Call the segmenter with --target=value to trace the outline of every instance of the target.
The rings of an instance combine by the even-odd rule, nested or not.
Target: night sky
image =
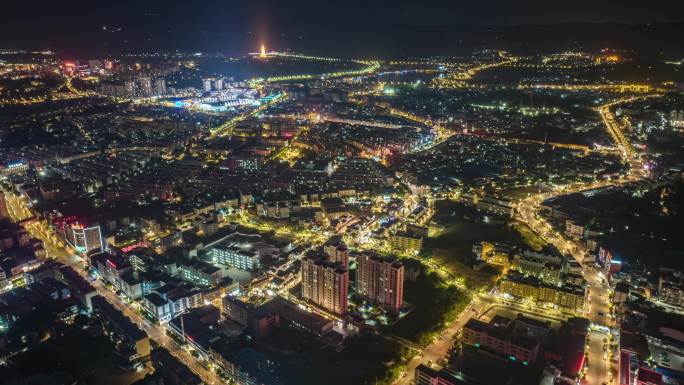
[[[510,26],[524,24],[596,23],[642,24],[653,23],[679,23],[684,21],[684,1],[629,1],[607,0],[543,1],[533,0],[521,1],[499,0],[482,1],[442,0],[347,1],[307,0],[292,1],[260,0],[178,0],[40,1],[26,1],[4,0],[0,17],[0,48],[55,48],[63,50],[107,48],[114,50],[163,48],[235,50],[241,51],[262,41],[294,48],[302,44],[315,45],[314,38],[340,39],[339,35],[353,29],[394,28],[398,26],[429,27],[445,26],[461,28],[465,26]]]

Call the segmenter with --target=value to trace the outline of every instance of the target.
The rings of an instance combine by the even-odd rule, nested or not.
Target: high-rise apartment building
[[[166,81],[164,78],[159,78],[155,80],[155,94],[159,96],[162,96],[167,94],[167,90]]]
[[[313,254],[306,257],[302,260],[301,272],[302,276],[302,298],[311,302],[327,310],[337,314],[343,314],[347,311],[349,275],[348,271],[341,263],[330,261],[323,257],[317,254]]]
[[[323,249],[324,253],[328,256],[329,260],[333,262],[337,262],[341,263],[343,267],[348,267],[349,259],[349,252],[341,237],[336,235],[332,237],[323,245]]]
[[[153,93],[152,80],[149,76],[145,76],[138,78],[138,79],[140,94],[141,96],[146,97],[152,96]]]
[[[371,302],[380,305],[394,312],[399,312],[403,305],[404,266],[399,261],[394,258],[380,256],[376,254],[367,252],[359,255],[357,259],[356,292]]]

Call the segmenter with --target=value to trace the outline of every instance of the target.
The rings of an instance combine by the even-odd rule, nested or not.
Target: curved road
[[[630,168],[624,177],[616,181],[607,180],[588,183],[579,183],[556,187],[554,191],[531,196],[519,202],[515,208],[514,218],[525,224],[536,233],[552,244],[560,251],[572,255],[577,261],[582,262],[586,253],[584,246],[564,238],[562,234],[557,232],[544,220],[537,216],[541,203],[549,198],[592,189],[619,185],[640,180],[645,176],[642,161],[631,151],[631,145],[616,122],[610,108],[625,103],[652,96],[648,96],[622,98],[603,105],[597,109],[608,131]],[[470,317],[481,312],[484,304],[477,296],[468,306],[445,330],[438,339],[425,348],[422,354],[416,356],[407,363],[406,371],[393,385],[407,385],[412,383],[416,366],[440,361],[450,349],[453,342],[453,337],[460,330]],[[609,300],[610,286],[601,279],[592,262],[583,265],[583,274],[588,284],[589,291],[588,295],[589,307],[585,313],[592,323],[607,326],[614,326],[609,316],[610,305]],[[587,370],[585,379],[587,384],[598,385],[612,382],[609,375],[610,361],[603,359],[603,340],[608,335],[597,331],[591,331],[589,337]]]

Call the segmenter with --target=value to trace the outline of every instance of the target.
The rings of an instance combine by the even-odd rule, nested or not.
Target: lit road
[[[5,105],[30,105],[43,103],[49,100],[53,101],[62,100],[78,99],[87,96],[92,96],[93,94],[80,91],[73,87],[72,81],[73,77],[66,77],[64,81],[60,83],[56,86],[49,90],[47,95],[39,96],[15,98],[13,99],[4,99],[0,100],[0,104]],[[69,92],[56,92],[65,85]]]
[[[609,376],[610,364],[610,357],[606,355],[604,360],[603,346],[606,344],[602,341],[608,337],[608,333],[592,330],[589,334],[589,342],[587,347],[588,359],[586,366],[586,372],[585,376],[586,384],[599,385],[610,382]]]
[[[642,99],[661,96],[658,93],[649,95],[630,97],[619,99],[605,104],[598,107],[597,111],[600,115],[603,123],[616,146],[619,150],[624,160],[629,164],[630,168],[628,173],[625,177],[632,180],[637,180],[643,178],[645,174],[644,164],[638,155],[634,153],[632,147],[621,126],[616,120],[616,118],[610,109],[618,105],[635,101]]]
[[[584,245],[566,238],[552,227],[547,221],[537,215],[544,200],[563,195],[592,189],[618,185],[639,180],[644,177],[644,167],[638,156],[634,154],[631,144],[619,125],[610,109],[620,104],[630,102],[653,95],[647,96],[622,98],[600,106],[597,110],[609,134],[625,160],[630,166],[629,170],[621,179],[612,181],[606,180],[583,184],[579,183],[558,187],[552,192],[537,194],[523,200],[515,207],[515,218],[524,223],[531,229],[563,253],[571,255],[578,261],[582,263],[587,252]],[[611,317],[609,298],[611,288],[592,262],[583,263],[583,275],[588,285],[587,305],[585,309],[585,315],[593,324],[611,327],[615,325]],[[610,383],[610,359],[603,359],[603,339],[609,335],[598,331],[591,331],[587,350],[588,354],[586,376],[587,384],[597,384]]]
[[[60,258],[58,259],[72,258],[73,252],[67,251],[67,245],[49,229],[45,223],[39,220],[27,222],[24,227],[32,237],[42,240],[48,258]],[[35,217],[27,205],[24,198],[18,197],[13,192],[3,191],[5,196],[7,206],[10,217],[14,222],[19,222]]]
[[[562,252],[573,255],[576,260],[582,262],[584,250],[583,246],[566,239],[544,220],[536,216],[540,203],[554,195],[546,193],[536,197],[526,199],[516,209],[517,219],[526,224],[534,231]],[[612,326],[612,322],[609,316],[609,307],[608,296],[610,292],[610,288],[608,284],[602,281],[597,270],[592,263],[585,263],[583,267],[583,275],[588,284],[588,293],[587,297],[588,305],[585,310],[585,315],[592,323],[607,326]],[[588,384],[601,384],[608,381],[608,370],[602,370],[604,362],[602,354],[598,354],[592,349],[589,354],[587,363],[589,367],[591,380]],[[580,191],[583,189],[577,188],[569,190],[565,189],[557,195]],[[602,183],[584,186],[584,189],[600,187]],[[598,332],[591,332],[594,339],[594,334],[605,335]]]
[[[586,316],[595,324],[613,327],[614,323],[610,316],[610,308],[609,299],[610,288],[607,283],[602,283],[600,277],[595,268],[587,266],[584,270],[584,276],[589,285],[589,293],[588,297],[590,302],[589,310]],[[587,361],[586,376],[587,384],[598,384],[609,383],[610,370],[610,359],[604,359],[603,350],[603,338],[607,338],[609,334],[599,331],[591,330],[589,336],[590,340],[587,348],[588,356]]]
[[[96,94],[95,93],[84,91],[82,91],[78,89],[73,85],[73,81],[74,77],[70,76],[66,77],[65,85],[69,92],[76,96],[81,97],[89,96],[93,96]]]
[[[83,278],[91,283],[99,294],[141,328],[151,340],[164,347],[173,355],[187,366],[207,384],[217,384],[226,383],[216,373],[208,369],[187,351],[181,347],[171,338],[167,336],[163,327],[153,325],[142,316],[132,305],[125,302],[113,292],[105,287],[101,280],[92,281],[84,267],[83,261],[73,253],[68,251],[67,247],[48,227],[44,222],[36,221],[26,225],[26,230],[34,237],[42,240],[50,258],[54,258],[66,265],[70,266]],[[17,222],[33,216],[24,199],[4,190],[10,218]]]
[[[619,92],[626,92],[647,93],[652,91],[652,89],[649,85],[634,83],[628,84],[519,84],[517,88],[522,90],[531,89],[547,89],[554,90],[577,91],[596,91]]]
[[[451,72],[446,76],[442,78],[436,78],[432,81],[435,86],[440,89],[461,88],[466,87],[468,79],[470,80],[479,72],[493,68],[514,63],[520,59],[509,55],[503,51],[498,51],[498,57],[499,61],[483,64],[477,64],[464,70],[455,71]]]
[[[584,246],[566,239],[544,220],[536,216],[542,201],[553,196],[565,194],[603,186],[603,183],[595,183],[582,188],[564,189],[555,195],[547,193],[526,199],[516,207],[516,218],[527,225],[534,231],[562,252],[573,255],[575,259],[581,262],[583,260]],[[607,326],[612,326],[612,321],[609,317],[610,306],[608,300],[610,289],[609,285],[603,281],[593,263],[584,263],[583,268],[583,275],[588,284],[588,293],[587,297],[588,305],[585,310],[585,315],[592,323]],[[608,383],[608,369],[607,364],[603,359],[601,347],[597,353],[595,346],[590,345],[587,364],[590,370],[587,374],[588,384],[597,384]],[[607,334],[591,331],[591,340],[603,336]]]
[[[349,61],[354,63],[363,65],[363,68],[319,74],[300,74],[271,77],[264,79],[255,79],[249,80],[252,86],[257,87],[263,82],[277,83],[278,82],[295,81],[315,79],[319,79],[340,78],[367,75],[375,72],[380,69],[381,65],[379,61],[363,60],[358,60],[354,59]],[[342,59],[331,57],[314,56],[283,52],[270,52],[265,54],[261,54],[257,57],[263,58],[267,58],[272,56],[276,56],[308,60],[330,62],[341,62]]]
[[[487,306],[493,303],[491,300],[483,296],[474,295],[472,300],[468,306],[460,313],[458,317],[447,326],[438,336],[435,340],[422,350],[422,353],[415,356],[406,364],[406,372],[395,381],[394,385],[407,385],[412,384],[416,367],[422,364],[428,365],[430,362],[434,363],[438,362],[444,358],[453,346],[455,336],[463,327],[469,319],[480,315],[486,310]]]

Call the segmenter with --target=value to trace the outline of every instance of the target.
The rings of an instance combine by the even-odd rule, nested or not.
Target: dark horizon
[[[684,3],[671,1],[658,2],[643,10],[643,4],[634,2],[604,1],[599,3],[583,1],[566,4],[552,4],[536,0],[512,2],[497,0],[480,2],[429,0],[420,3],[404,0],[391,2],[379,1],[348,1],[341,4],[316,2],[312,0],[294,1],[259,0],[255,1],[206,1],[190,4],[176,0],[136,2],[127,0],[96,5],[78,0],[67,3],[56,3],[30,0],[22,2],[13,1],[5,5],[0,20],[0,48],[27,49],[53,49],[74,56],[174,50],[237,53],[253,51],[263,42],[274,49],[304,50],[317,53],[335,53],[342,51],[347,55],[399,56],[417,54],[449,55],[460,51],[452,46],[462,40],[464,45],[495,45],[504,39],[509,44],[542,43],[530,49],[553,45],[552,39],[558,39],[558,49],[572,49],[603,39],[608,43],[621,43],[625,49],[641,49],[627,46],[634,40],[651,40],[645,47],[660,50],[682,50],[682,43],[675,37],[684,33]],[[512,32],[511,36],[481,36],[487,29]],[[525,32],[520,37],[514,32],[536,30],[552,31],[549,35]],[[583,36],[583,29],[589,29],[600,36]],[[412,31],[421,34],[420,41],[413,42]],[[634,36],[614,36],[617,30]],[[402,47],[387,50],[386,46],[398,46],[409,43]],[[571,34],[578,34],[573,47]],[[640,37],[655,30],[654,36]]]
[[[381,59],[412,56],[447,56],[468,54],[479,48],[503,49],[522,54],[574,50],[595,52],[603,48],[637,52],[645,57],[677,58],[677,54],[684,50],[684,41],[678,38],[684,30],[684,22],[650,24],[600,23],[574,22],[559,24],[527,24],[500,26],[490,25],[421,25],[387,24],[381,25],[347,24],[313,25],[281,28],[279,33],[260,38],[255,32],[235,26],[231,31],[197,31],[178,35],[159,31],[145,35],[131,31],[119,34],[102,31],[73,38],[64,38],[54,34],[43,43],[15,39],[13,45],[0,39],[0,49],[13,49],[30,50],[51,49],[67,57],[82,58],[112,55],[160,52],[199,52],[229,54],[240,54],[256,51],[262,42],[269,50],[292,51],[350,57],[371,57]]]

